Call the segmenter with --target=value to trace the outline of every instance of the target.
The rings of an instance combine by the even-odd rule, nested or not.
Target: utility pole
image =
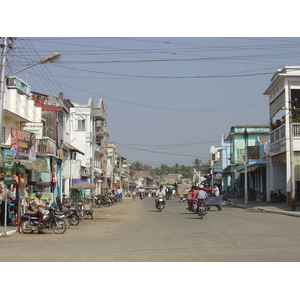
[[[244,133],[245,145],[245,153],[244,157],[245,175],[244,195],[244,203],[247,204],[248,202],[248,174],[247,170],[248,158],[248,154],[247,150],[248,144],[248,134],[246,128],[245,129]]]
[[[295,178],[294,161],[294,157],[293,138],[293,123],[292,117],[293,107],[292,103],[293,103],[291,96],[291,92],[290,81],[288,82],[289,102],[289,142],[290,168],[290,189],[291,187],[290,194],[290,200],[291,210],[294,211],[296,210],[295,191]]]
[[[4,100],[5,88],[5,74],[6,58],[8,43],[8,38],[4,37],[3,40],[3,44],[1,44],[2,50],[1,70],[0,83],[0,154],[2,157],[2,151],[1,147],[2,141],[3,135],[2,137],[3,109]],[[5,197],[4,226],[4,234],[6,235],[7,215],[7,191],[5,185],[4,186],[3,192],[5,193]]]
[[[8,39],[9,38],[5,37],[3,39],[3,44],[1,44],[2,50],[1,70],[0,85],[0,134],[1,138],[0,142],[2,143],[2,132],[3,114],[4,97],[5,91],[5,75],[6,59],[8,44]]]

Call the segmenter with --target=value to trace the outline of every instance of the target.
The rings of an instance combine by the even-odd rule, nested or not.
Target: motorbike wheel
[[[65,218],[64,221],[65,219],[67,230],[71,225],[69,218]]]
[[[69,221],[72,226],[77,226],[79,224],[80,220],[78,216],[76,215],[72,215],[69,217]]]
[[[159,209],[160,213],[162,210],[162,206],[163,205],[159,204]]]
[[[29,220],[23,220],[20,225],[20,229],[23,234],[29,234],[33,232],[32,228],[28,227],[28,225],[31,225]]]
[[[66,231],[67,227],[66,222],[64,219],[57,219],[53,221],[51,225],[51,229],[57,234],[62,234]]]
[[[201,212],[197,215],[200,216],[201,219],[203,219],[204,215],[204,214],[205,213]]]

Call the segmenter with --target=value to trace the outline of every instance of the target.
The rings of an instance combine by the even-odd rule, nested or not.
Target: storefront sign
[[[4,150],[3,158],[4,164],[4,184],[12,184],[13,182],[13,176],[14,158],[15,154],[13,150],[5,149]]]
[[[35,134],[31,133],[31,132],[18,129],[14,128],[10,128],[11,138],[11,150],[15,150],[15,159],[21,160],[34,161],[35,161],[36,157],[36,139]]]
[[[36,139],[42,139],[43,137],[43,123],[21,123],[21,128],[22,130],[31,132],[35,134],[36,134]]]

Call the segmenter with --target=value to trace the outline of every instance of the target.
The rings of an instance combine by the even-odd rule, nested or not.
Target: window
[[[85,125],[85,119],[81,118],[82,119],[78,119],[77,124],[77,130],[82,130],[82,131],[86,130]]]

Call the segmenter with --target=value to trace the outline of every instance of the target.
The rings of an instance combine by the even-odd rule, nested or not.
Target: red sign
[[[15,159],[21,160],[34,161],[35,161],[36,157],[36,139],[35,134],[15,128],[10,128],[11,140],[11,150],[15,150]]]

